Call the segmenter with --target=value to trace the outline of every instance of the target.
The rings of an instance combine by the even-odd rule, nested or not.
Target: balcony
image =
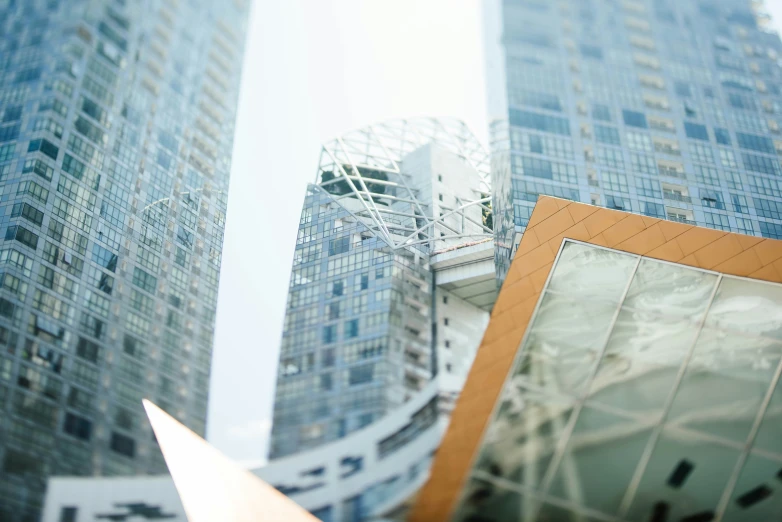
[[[692,201],[691,197],[675,192],[663,190],[663,194],[665,199],[675,201],[692,204]]]

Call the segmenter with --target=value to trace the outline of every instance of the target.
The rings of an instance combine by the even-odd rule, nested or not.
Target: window
[[[60,512],[59,522],[78,522],[76,517],[78,512],[78,507],[63,507]]]
[[[762,156],[754,155],[756,154],[743,153],[742,156],[745,167],[748,170],[773,175],[778,175],[782,174],[782,169],[780,169],[780,165],[778,160]]]
[[[118,258],[117,255],[102,247],[94,243],[93,248],[92,260],[102,267],[107,269],[112,272],[115,272]]]
[[[716,186],[719,186],[719,179],[717,170],[713,168],[699,165],[695,165],[695,176],[697,181],[704,184]]]
[[[150,293],[154,294],[157,286],[157,278],[146,272],[135,266],[132,280],[133,284],[146,291]]]
[[[359,332],[359,319],[353,319],[345,323],[345,338],[354,338],[358,336]]]
[[[606,195],[606,207],[609,208],[621,210],[628,209],[626,210],[631,210],[631,206],[629,201],[617,196],[610,195]]]
[[[20,216],[33,223],[39,226],[42,224],[44,214],[34,207],[26,203],[18,203],[13,205],[11,214],[11,218]]]
[[[706,207],[724,210],[725,206],[723,202],[722,193],[718,191],[714,190],[701,190],[700,193],[702,204]]]
[[[652,174],[657,174],[658,170],[657,165],[653,157],[641,154],[632,153],[630,154],[631,162],[631,166],[632,170],[639,173]]]
[[[85,441],[89,441],[91,437],[92,422],[87,419],[71,413],[66,413],[64,422],[63,431],[68,434]]]
[[[362,384],[370,382],[373,380],[374,372],[374,363],[368,363],[360,366],[350,367],[348,375],[348,382],[350,386]]]
[[[713,228],[726,231],[730,231],[730,226],[728,216],[725,215],[707,212],[704,212],[705,220],[707,226]]]
[[[714,164],[714,158],[711,146],[695,141],[688,141],[688,147],[693,160],[704,163]]]
[[[729,171],[725,173],[725,177],[727,182],[728,188],[736,190],[742,190],[743,186],[739,172],[733,172]]]
[[[76,355],[92,363],[97,363],[100,355],[100,345],[83,337],[79,337],[76,349]]]
[[[687,98],[691,97],[692,93],[691,92],[691,88],[690,84],[683,82],[679,81],[675,81],[674,85],[676,94],[680,97],[683,97]]]
[[[135,440],[124,435],[114,432],[112,432],[110,447],[113,451],[127,457],[132,458],[135,456]]]
[[[515,91],[512,93],[519,105],[523,105],[541,108],[554,111],[561,112],[562,108],[559,97],[553,94],[534,91]]]
[[[450,348],[450,341],[448,340],[446,340],[444,344],[445,344],[445,348]]]
[[[684,122],[686,137],[708,141],[709,139],[708,133],[705,125],[697,124],[690,122]]]
[[[17,121],[21,119],[22,109],[22,105],[17,105],[13,106],[7,106],[3,114],[2,122],[4,123],[13,121]]]
[[[360,277],[360,290],[364,290],[368,289],[369,283],[369,275],[367,274],[362,274]]]
[[[335,342],[337,336],[336,329],[336,325],[329,325],[323,327],[322,336],[322,340],[324,344],[329,344]]]
[[[597,46],[586,44],[581,44],[580,48],[582,56],[589,58],[593,58],[599,60],[603,60],[603,52],[601,48]]]
[[[38,239],[39,239],[37,235],[23,227],[15,225],[8,227],[5,237],[5,240],[16,240],[34,250],[37,248]]]
[[[320,391],[330,391],[332,388],[332,373],[324,373],[319,376],[320,384]]]
[[[19,184],[17,191],[17,195],[30,195],[31,197],[44,204],[48,201],[49,190],[33,181],[24,181]]]
[[[652,142],[649,136],[645,134],[633,132],[627,132],[626,136],[628,148],[644,152],[652,152],[653,148],[652,146]]]
[[[665,218],[665,209],[663,205],[655,203],[649,202],[641,202],[643,210],[642,211],[643,214],[652,217],[661,218]]]
[[[335,352],[333,348],[323,349],[321,363],[323,367],[332,367],[335,363]]]
[[[627,179],[625,175],[619,172],[605,171],[602,174],[602,178],[604,186],[607,189],[620,192],[629,192]]]
[[[516,126],[527,128],[569,136],[570,132],[569,121],[564,118],[556,117],[520,110],[510,109],[510,124]]]
[[[754,235],[755,231],[751,219],[736,218],[737,226],[737,231],[740,233],[750,235]]]
[[[448,296],[443,296],[443,304],[448,304]]]
[[[604,121],[611,121],[611,115],[609,107],[606,105],[598,104],[594,104],[592,110],[592,116],[595,120]]]
[[[640,177],[636,179],[637,183],[636,184],[637,192],[639,195],[647,197],[660,198],[659,182],[646,178]]]
[[[333,519],[332,514],[332,508],[331,504],[326,506],[321,507],[314,509],[310,512],[315,518],[320,520],[324,522],[332,522]]]
[[[45,139],[38,139],[36,140],[32,140],[29,144],[27,152],[32,152],[39,151],[51,158],[51,159],[56,160],[59,152],[59,148],[47,140]]]
[[[449,325],[449,318],[444,318],[444,325],[447,326]]]
[[[731,144],[731,139],[728,129],[716,128],[714,130],[716,140],[718,144],[729,145]]]
[[[336,255],[349,251],[350,245],[350,236],[345,236],[340,238],[332,239],[329,243],[329,256]]]
[[[557,181],[573,183],[577,182],[575,168],[573,165],[525,156],[514,155],[512,161],[512,168],[514,173]]]
[[[634,127],[643,128],[648,128],[647,120],[644,114],[640,112],[633,111],[624,109],[622,112],[625,125]]]
[[[759,222],[762,237],[777,239],[782,239],[782,225],[772,223],[761,220]]]
[[[736,159],[735,155],[732,149],[719,148],[719,155],[721,163],[726,167],[731,168],[739,168]]]
[[[330,320],[339,319],[341,312],[341,302],[333,302],[328,304],[328,319]]]
[[[748,206],[747,201],[745,196],[740,194],[731,194],[731,200],[733,204],[734,210],[737,213],[742,213],[746,214],[750,212],[748,212]]]
[[[738,143],[741,148],[769,154],[776,154],[776,150],[772,139],[767,137],[744,133],[738,131],[736,135]]]
[[[770,179],[758,176],[748,176],[749,182],[749,190],[754,193],[772,196],[778,196],[782,188],[777,180],[773,179]]]
[[[332,282],[332,296],[342,296],[344,291],[344,282],[340,280],[341,281],[336,281]]]
[[[762,217],[774,219],[782,219],[782,204],[775,201],[759,198],[753,198],[754,204],[758,215]]]
[[[595,125],[595,137],[597,141],[604,143],[615,145],[620,145],[620,141],[619,134],[616,128],[600,125]]]
[[[143,355],[143,344],[137,339],[129,335],[125,334],[123,340],[123,352],[135,358],[141,359]]]
[[[0,127],[0,143],[12,141],[17,139],[19,135],[20,131],[20,125],[16,124],[3,127]]]

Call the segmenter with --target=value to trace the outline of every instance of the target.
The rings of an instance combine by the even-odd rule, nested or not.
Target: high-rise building
[[[469,368],[496,293],[491,242],[492,225],[488,181],[488,154],[462,122],[431,119],[390,121],[345,134],[323,147],[316,183],[308,187],[299,228],[283,334],[273,420],[271,458],[277,458],[320,446],[367,426],[413,398],[439,373],[443,395],[456,395]],[[431,409],[436,412],[442,397],[435,395]]]
[[[502,279],[539,193],[675,221],[770,238],[782,238],[782,170],[779,159],[782,149],[782,46],[778,35],[766,30],[768,20],[760,0],[560,0],[496,0],[487,6],[489,109],[492,120],[494,204],[499,275]]]
[[[175,0],[0,0],[0,183],[3,244],[0,253],[0,521],[36,521],[48,475],[112,475],[160,472],[166,470],[139,401],[148,396],[198,433],[204,434],[217,292],[235,116],[249,0]]]

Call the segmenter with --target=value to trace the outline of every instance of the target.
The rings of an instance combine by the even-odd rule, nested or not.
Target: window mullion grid
[[[732,494],[738,481],[739,476],[748,458],[755,439],[764,419],[765,414],[774,394],[776,388],[782,375],[782,359],[777,367],[768,389],[761,404],[743,449],[736,463],[730,478],[717,505],[714,521],[720,522],[726,511]]]
[[[666,419],[669,413],[690,361],[694,353],[697,343],[723,277],[719,274],[705,309],[696,330],[687,353],[680,367],[670,391],[662,409],[662,415],[652,432],[637,467],[619,507],[619,517],[625,518],[649,462],[657,441],[662,433]]]
[[[576,400],[574,411],[569,420],[561,437],[551,462],[542,481],[541,494],[547,495],[569,444],[570,439],[581,411],[588,396],[588,391],[599,370],[601,361],[607,348],[613,330],[626,297],[641,261],[643,257],[637,256],[636,262],[631,273],[621,296],[617,303],[616,309],[612,317],[596,359],[595,367],[591,371],[587,379],[582,396]],[[537,518],[542,508],[542,503],[538,508],[532,520]]]

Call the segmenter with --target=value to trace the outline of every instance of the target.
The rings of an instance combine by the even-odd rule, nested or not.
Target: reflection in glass
[[[615,302],[619,300],[626,286],[630,276],[637,262],[637,257],[632,255],[567,241],[564,246],[553,272],[548,288],[553,291],[566,294],[575,299],[590,297]]]
[[[612,514],[616,513],[627,486],[631,479],[652,431],[656,419],[635,420],[621,417],[585,406],[581,411],[549,492],[552,495],[589,508]]]
[[[782,344],[770,340],[708,329],[703,329],[667,417],[667,423],[702,431],[744,444],[782,356]]]
[[[599,356],[616,310],[616,305],[598,303],[587,301],[573,301],[558,295],[546,294],[533,321],[521,356],[514,371],[514,375],[534,386],[544,388],[556,393],[579,394],[583,392],[589,376],[597,363]]]
[[[705,310],[717,279],[717,275],[685,267],[643,258],[636,271],[624,302],[624,306],[638,310],[654,311],[683,319],[694,321],[700,320]]]
[[[782,340],[782,286],[774,284],[729,277],[724,277],[721,283],[707,317],[707,325],[714,326],[752,334],[771,337]]]
[[[488,427],[476,468],[497,477],[501,477],[536,489],[540,484],[567,424],[573,407],[571,403],[527,391],[512,382],[505,390],[495,417]]]
[[[622,520],[706,520],[713,516],[782,359],[782,287],[724,276],[642,258],[628,287],[635,257],[577,244],[567,244],[563,250],[548,287],[544,292],[481,448],[474,472],[490,481],[504,479],[538,491],[544,495],[537,520],[588,522],[600,513],[609,519],[618,516],[628,487],[643,464],[642,477]],[[771,520],[782,511],[782,382],[776,388],[754,442],[753,451],[728,508],[726,520]],[[651,435],[664,418],[666,425],[653,449],[648,446]],[[469,520],[506,520],[487,510]],[[531,500],[521,507],[523,514],[534,513],[536,507]],[[576,420],[568,440],[563,439],[567,423]],[[577,420],[571,417],[580,399],[584,402]],[[562,451],[557,469],[550,469],[556,452]],[[542,492],[543,477],[551,477],[550,487]],[[618,302],[625,287],[628,291],[623,302]],[[650,449],[648,462],[641,458]]]
[[[765,413],[762,423],[755,438],[753,447],[775,453],[782,459],[782,379],[777,384]],[[782,471],[782,466],[779,467]]]
[[[477,522],[489,520],[507,521],[517,521],[532,522],[531,518],[519,518],[522,511],[522,496],[517,492],[506,489],[487,480],[472,477],[465,489],[464,495],[454,517],[454,522]]]
[[[779,474],[782,469],[782,461],[773,461],[757,455],[750,454],[742,470],[723,518],[722,522],[745,522],[750,520],[767,521],[778,519],[782,511],[782,496],[780,489],[780,479]]]
[[[739,450],[714,443],[693,435],[683,433],[667,428],[661,435],[653,451],[626,519],[631,520],[648,520],[659,504],[667,506],[668,520],[677,520],[703,513],[713,512],[732,472],[739,455]]]
[[[697,330],[692,323],[679,319],[647,312],[636,311],[623,308],[619,314],[597,373],[590,390],[590,400],[631,412],[646,412],[650,415],[659,416],[674,383],[680,367],[694,340]]]

